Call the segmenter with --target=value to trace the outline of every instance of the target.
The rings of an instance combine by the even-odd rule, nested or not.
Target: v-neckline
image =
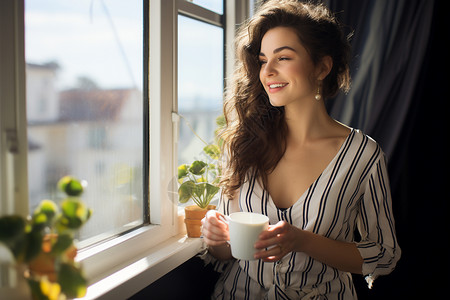
[[[333,158],[323,170],[319,175],[312,183],[290,207],[286,208],[281,208],[277,207],[272,198],[272,197],[268,191],[262,186],[261,187],[265,192],[268,196],[268,200],[270,204],[274,206],[277,210],[282,211],[286,211],[290,209],[303,200],[309,191],[317,182],[322,176],[324,174],[328,173],[330,168],[335,165],[335,162],[341,154],[341,153],[347,144],[348,141],[355,131],[354,128],[350,128],[350,132],[342,143],[338,151]]]

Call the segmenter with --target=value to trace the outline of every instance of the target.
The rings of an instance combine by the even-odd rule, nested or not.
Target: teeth
[[[279,83],[277,84],[273,84],[269,85],[269,88],[276,88],[283,87],[287,84],[283,84]]]

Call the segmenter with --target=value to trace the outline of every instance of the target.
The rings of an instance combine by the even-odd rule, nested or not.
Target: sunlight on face
[[[261,66],[260,73],[260,80],[269,96],[271,104],[275,106],[285,106],[291,103],[307,98],[314,98],[315,92],[315,83],[316,69],[307,51],[301,43],[294,29],[287,27],[276,27],[268,31],[264,36],[261,43],[261,51],[259,58]]]

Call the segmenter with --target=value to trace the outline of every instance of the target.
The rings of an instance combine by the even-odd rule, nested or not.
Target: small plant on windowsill
[[[215,143],[209,144],[205,142],[193,131],[196,136],[206,144],[201,154],[206,159],[200,160],[196,160],[190,164],[183,164],[178,167],[178,181],[180,185],[178,191],[179,203],[185,203],[192,199],[195,205],[185,206],[185,221],[188,237],[200,237],[201,220],[209,209],[215,209],[215,205],[210,205],[210,202],[219,191],[219,185],[221,170],[219,160],[221,152],[220,148],[221,140],[217,138],[217,133],[224,121],[223,116],[216,118],[216,123],[218,127],[215,132]]]
[[[74,234],[79,229],[89,220],[92,212],[80,199],[81,194],[86,186],[85,182],[70,176],[65,176],[58,181],[58,188],[65,193],[66,197],[61,202],[59,208],[52,200],[42,200],[31,216],[26,219],[17,215],[9,215],[0,217],[0,245],[10,250],[17,266],[24,271],[24,276],[28,282],[33,299],[58,299],[83,297],[87,289],[87,282],[83,274],[81,266],[75,261],[77,250],[74,244]]]

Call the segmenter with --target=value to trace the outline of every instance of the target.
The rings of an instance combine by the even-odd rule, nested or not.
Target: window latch
[[[6,147],[7,151],[13,154],[18,154],[19,152],[18,142],[17,131],[14,129],[7,129],[5,130],[6,136]]]
[[[176,112],[172,112],[172,116],[173,130],[173,141],[174,143],[178,143],[179,135],[179,131],[180,115]]]

